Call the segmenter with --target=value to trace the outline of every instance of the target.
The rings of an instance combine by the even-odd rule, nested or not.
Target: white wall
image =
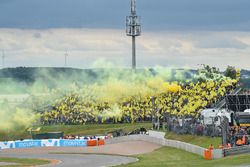
[[[200,147],[195,145],[179,141],[174,140],[170,140],[163,138],[156,138],[151,136],[145,135],[130,135],[128,136],[124,136],[110,139],[106,140],[106,144],[110,144],[123,142],[132,141],[145,141],[149,142],[154,143],[165,146],[172,147],[180,149],[202,156],[204,156],[204,154],[205,148]],[[221,149],[214,149],[212,155],[213,159],[223,158],[223,153]]]

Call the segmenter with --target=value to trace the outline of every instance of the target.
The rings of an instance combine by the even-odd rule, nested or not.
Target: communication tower
[[[132,38],[132,69],[136,70],[136,37],[141,35],[141,17],[136,15],[136,0],[131,0],[131,15],[126,17],[126,32],[127,36],[131,36]]]

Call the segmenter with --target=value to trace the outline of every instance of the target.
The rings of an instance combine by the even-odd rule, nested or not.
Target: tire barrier
[[[82,147],[93,146],[97,146],[104,145],[105,143],[104,139],[96,140],[98,139],[88,140],[81,140],[72,139],[74,140],[62,139],[45,139],[43,140],[28,140],[16,141],[12,141],[0,142],[0,150],[7,149],[13,149],[24,148],[43,147]]]

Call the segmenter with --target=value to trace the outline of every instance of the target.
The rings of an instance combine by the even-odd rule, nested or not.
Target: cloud
[[[38,38],[38,39],[42,37],[41,33],[37,32],[36,31],[33,35],[34,38]]]
[[[0,49],[4,49],[6,56],[5,63],[8,67],[25,66],[55,66],[57,67],[64,66],[64,56],[66,49],[69,52],[68,65],[72,67],[85,68],[91,67],[96,60],[105,59],[119,65],[130,67],[131,63],[131,38],[126,36],[123,29],[69,29],[65,28],[63,29],[0,29]],[[160,31],[156,32],[144,31],[143,35],[137,38],[137,63],[139,67],[150,67],[158,65],[174,67],[186,67],[197,68],[199,64],[207,64],[218,67],[223,69],[228,65],[249,69],[250,67],[248,62],[250,49],[250,32],[227,32],[181,31]]]
[[[213,36],[215,37],[211,37],[205,38],[207,39],[201,38],[201,39],[194,42],[194,45],[199,48],[211,48],[232,49],[245,49],[250,46],[246,44],[236,39],[235,39],[228,37],[225,38],[221,37]]]
[[[125,25],[125,16],[129,14],[130,10],[130,4],[129,0],[54,0],[53,1],[49,0],[0,0],[0,27],[5,28],[47,29],[50,28],[101,28],[122,29]],[[142,16],[143,29],[148,30],[186,30],[225,31],[249,31],[250,23],[249,17],[250,13],[249,7],[250,5],[250,0],[239,0],[235,1],[225,0],[211,0],[207,1],[197,0],[156,0],[138,0],[137,2],[138,14]]]

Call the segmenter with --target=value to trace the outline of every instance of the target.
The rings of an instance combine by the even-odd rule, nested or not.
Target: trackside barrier
[[[207,160],[212,160],[212,150],[208,149],[205,149],[204,152],[204,158]]]
[[[105,140],[99,140],[98,142],[98,146],[105,145]]]
[[[41,140],[30,140],[16,141],[12,141],[0,142],[0,150],[6,149],[23,148],[43,147],[78,147],[95,146],[100,146],[105,144],[105,140],[104,139],[96,140],[98,139],[88,140],[78,140],[52,139],[45,139]]]
[[[87,142],[87,146],[98,146],[105,145],[105,140],[103,139],[99,140],[95,139],[91,140],[88,140]]]
[[[65,139],[59,141],[59,147],[83,147],[87,146],[87,141],[85,140],[63,140]]]
[[[97,146],[98,142],[97,144],[97,140],[88,140],[87,143],[88,146]]]
[[[30,141],[15,141],[15,147],[13,148],[28,148],[37,147],[41,147],[42,145],[42,141],[40,140],[34,140]]]
[[[152,137],[164,139],[165,137],[165,132],[161,132],[150,130],[148,132],[150,137]]]
[[[151,137],[153,136],[143,135],[128,135],[130,136],[126,136],[118,137],[106,140],[106,144],[110,144],[123,142],[132,141],[144,141],[154,143],[165,146],[172,147],[184,150],[188,152],[189,152],[200,155],[200,156],[204,156],[204,154],[205,148],[200,147],[195,145],[179,141],[166,139]],[[221,158],[223,157],[223,153],[221,149],[215,149],[213,150],[212,159],[216,159]]]
[[[60,139],[44,139],[40,141],[42,141],[41,145],[42,143],[42,147],[57,147],[58,146],[59,148],[60,144]]]
[[[236,155],[244,153],[250,153],[250,145],[246,146],[241,146],[235,147],[228,149],[224,149],[224,154],[225,156]]]
[[[5,142],[0,142],[0,150],[3,149],[10,149],[14,148],[15,142],[13,141],[9,141]]]
[[[0,150],[3,149],[24,148],[41,147],[83,147],[87,146],[87,140],[73,140],[55,139],[49,139],[47,140],[30,140],[16,141],[0,142]]]

